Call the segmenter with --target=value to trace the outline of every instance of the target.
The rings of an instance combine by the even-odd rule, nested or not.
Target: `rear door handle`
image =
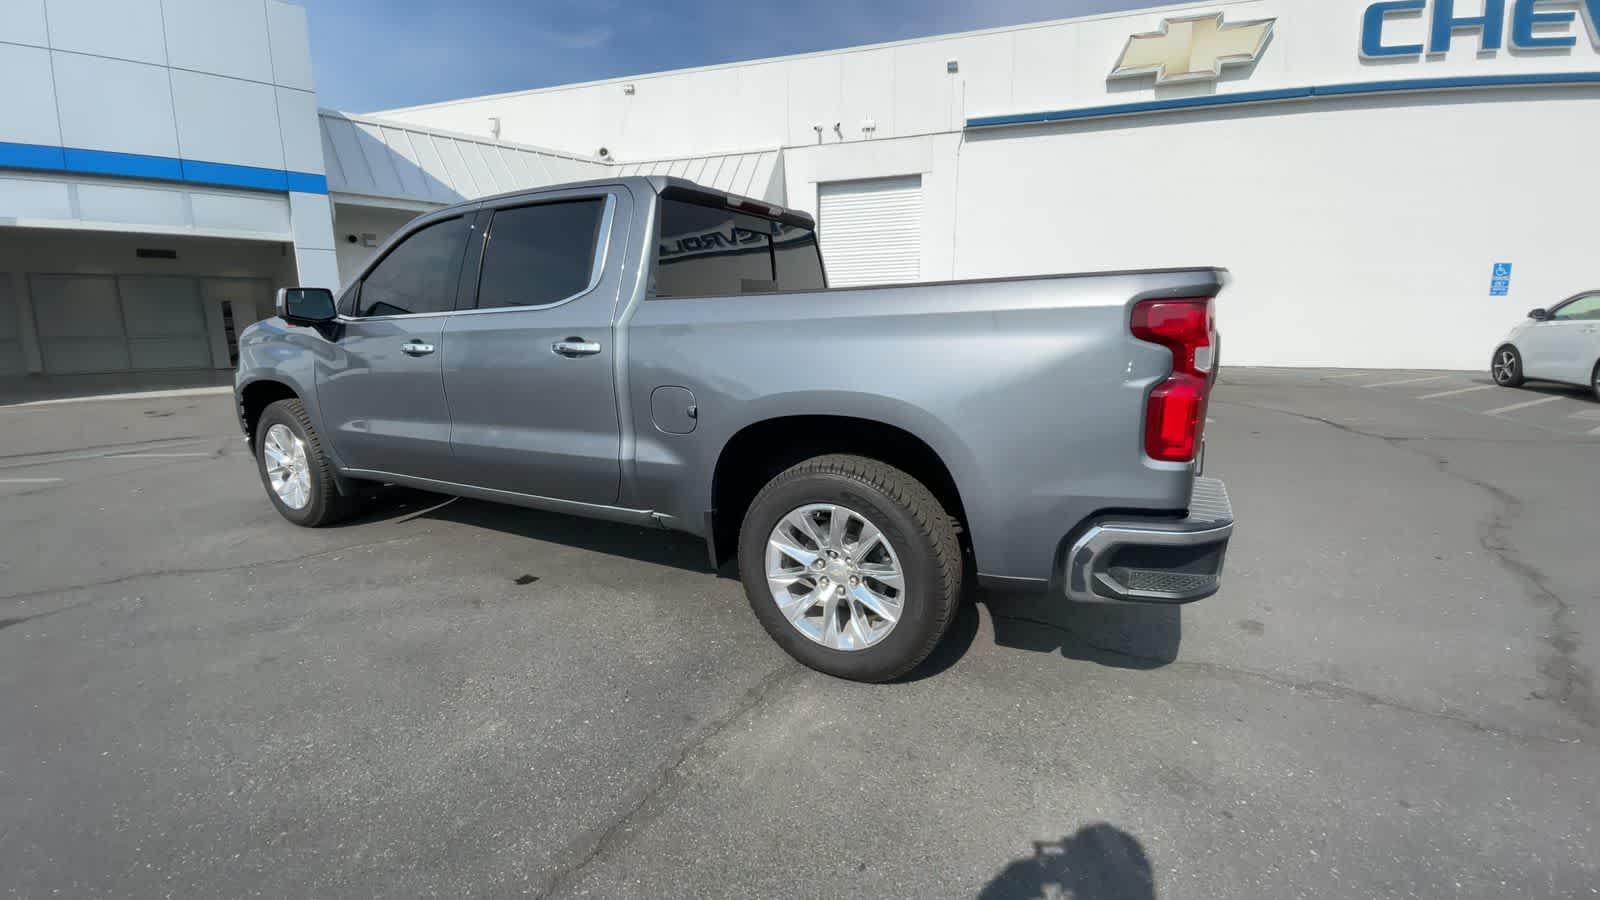
[[[553,343],[552,348],[553,352],[564,357],[573,358],[596,355],[601,352],[601,345],[597,342],[589,341],[576,337],[570,337],[564,340]]]
[[[418,357],[432,354],[436,350],[433,344],[418,340],[411,340],[402,345],[402,352],[413,357]]]

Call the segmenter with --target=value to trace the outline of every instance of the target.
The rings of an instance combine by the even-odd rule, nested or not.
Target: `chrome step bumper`
[[[1233,513],[1224,483],[1215,478],[1195,478],[1187,517],[1179,520],[1118,515],[1095,521],[1074,541],[1063,556],[1062,579],[1067,597],[1078,602],[1105,603],[1188,603],[1210,596],[1218,591],[1226,549],[1233,529]]]

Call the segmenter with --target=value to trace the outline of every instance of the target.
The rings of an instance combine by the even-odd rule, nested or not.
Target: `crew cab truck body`
[[[339,296],[310,288],[280,291],[279,314],[242,334],[236,386],[240,417],[270,499],[291,522],[320,526],[347,514],[365,485],[385,483],[698,534],[714,566],[735,556],[753,609],[775,639],[802,662],[843,677],[877,681],[901,676],[931,652],[957,609],[967,551],[981,585],[1004,590],[1054,590],[1075,601],[1183,603],[1216,591],[1233,518],[1222,483],[1197,475],[1205,404],[1215,373],[1211,306],[1226,273],[1204,268],[828,289],[810,217],[665,177],[588,182],[476,201],[422,216],[395,235]]]

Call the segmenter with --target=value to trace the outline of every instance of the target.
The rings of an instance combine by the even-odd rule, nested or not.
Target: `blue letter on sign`
[[[1469,28],[1481,29],[1482,35],[1480,51],[1498,51],[1502,45],[1505,15],[1505,0],[1485,0],[1485,10],[1483,16],[1455,17],[1454,12],[1454,0],[1436,0],[1433,17],[1429,50],[1431,54],[1445,53],[1449,50],[1454,30]]]
[[[1362,56],[1370,58],[1386,58],[1421,55],[1425,49],[1421,44],[1389,46],[1383,45],[1383,30],[1388,14],[1399,12],[1422,12],[1426,5],[1425,0],[1388,0],[1370,5],[1364,14],[1362,36]]]
[[[1513,21],[1511,42],[1513,47],[1526,50],[1571,47],[1576,45],[1576,37],[1566,34],[1540,37],[1535,35],[1535,26],[1570,25],[1577,15],[1571,10],[1551,12],[1538,12],[1534,9],[1540,0],[1516,0],[1513,10]]]

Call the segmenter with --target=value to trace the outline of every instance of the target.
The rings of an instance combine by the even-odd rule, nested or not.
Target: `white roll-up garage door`
[[[212,362],[198,279],[187,277],[68,275],[33,275],[29,278],[44,369],[49,374],[66,374],[212,367]]]
[[[919,281],[922,244],[922,188],[920,175],[902,177],[819,184],[819,216],[818,229],[829,285],[833,287],[912,282]]]
[[[21,346],[21,330],[20,309],[13,296],[10,273],[0,272],[0,375],[15,375],[24,373],[24,361]]]

